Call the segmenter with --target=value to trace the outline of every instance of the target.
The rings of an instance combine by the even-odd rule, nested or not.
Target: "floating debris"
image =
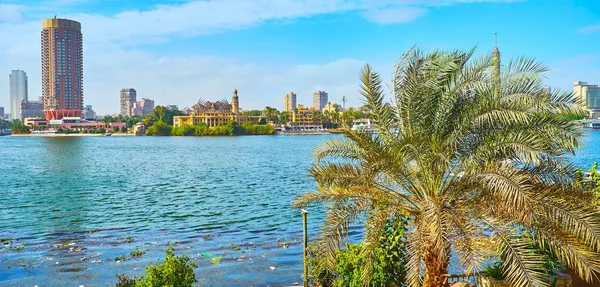
[[[123,243],[130,243],[134,242],[134,238],[131,236],[126,236],[120,241]]]
[[[136,249],[136,250],[131,252],[130,255],[133,257],[138,257],[143,255],[147,252],[144,250]]]
[[[271,269],[269,270],[276,270],[276,268],[277,267],[273,266],[268,267]]]
[[[219,264],[222,259],[222,256],[218,256],[213,258],[210,260],[210,263],[215,264]]]

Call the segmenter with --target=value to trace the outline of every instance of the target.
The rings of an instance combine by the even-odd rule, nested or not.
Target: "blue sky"
[[[9,107],[8,75],[12,69],[24,69],[29,75],[30,99],[41,95],[39,37],[42,19],[56,15],[77,20],[82,23],[84,38],[84,101],[102,114],[117,113],[120,88],[131,87],[138,89],[138,96],[154,99],[157,105],[176,104],[182,107],[193,105],[199,98],[214,100],[229,96],[234,88],[239,89],[241,108],[258,109],[268,105],[282,109],[284,93],[294,90],[298,95],[298,102],[310,105],[312,92],[319,89],[329,92],[330,101],[339,102],[344,95],[349,98],[348,105],[356,106],[362,102],[358,94],[358,74],[362,65],[370,62],[388,81],[395,63],[402,53],[415,44],[426,49],[469,49],[477,44],[479,53],[491,52],[494,32],[499,34],[499,46],[504,61],[523,55],[536,58],[550,67],[546,81],[551,86],[571,91],[573,81],[581,80],[600,84],[600,1],[435,0],[181,0],[169,1],[147,0],[123,1],[99,0],[0,0],[0,66],[0,105]]]

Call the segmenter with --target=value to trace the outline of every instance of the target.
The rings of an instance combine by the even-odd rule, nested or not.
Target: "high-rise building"
[[[25,72],[21,70],[13,70],[9,76],[10,84],[10,108],[11,120],[16,120],[21,119],[20,109],[21,101],[28,101],[28,80],[27,76]]]
[[[67,19],[59,19],[55,18],[43,20],[43,27],[41,33],[42,77],[42,91],[44,112],[47,120],[60,119],[64,117],[81,117],[83,108],[83,46],[81,29],[81,25],[79,22]]]
[[[0,119],[4,119],[5,116],[4,111],[4,107],[0,107]]]
[[[151,115],[154,108],[154,101],[149,99],[143,98],[139,101],[134,102],[132,109],[132,115],[136,115],[141,116]]]
[[[93,121],[97,120],[97,116],[91,105],[86,105],[84,110],[83,111],[83,117],[84,119]]]
[[[284,96],[284,104],[283,111],[290,112],[291,112],[297,107],[296,94],[292,92],[288,93],[287,92]]]
[[[574,96],[580,100],[589,111],[589,117],[596,118],[600,117],[600,85],[590,85],[586,82],[579,81],[574,83]]]
[[[313,107],[318,110],[320,111],[327,105],[328,101],[328,93],[327,93],[324,91],[318,91],[313,93]]]
[[[121,90],[120,95],[120,114],[124,116],[131,116],[132,114],[132,109],[133,105],[137,100],[137,94],[135,89],[131,88],[125,88]]]
[[[27,118],[33,118],[44,117],[44,114],[42,102],[36,101],[22,101],[20,104],[20,120],[24,120]]]

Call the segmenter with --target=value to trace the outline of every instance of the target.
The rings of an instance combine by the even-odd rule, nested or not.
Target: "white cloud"
[[[578,30],[578,32],[588,34],[593,33],[600,32],[600,24],[596,25],[592,25],[583,27]]]
[[[372,22],[384,25],[402,23],[410,22],[420,17],[425,14],[428,10],[422,8],[408,7],[402,7],[400,8],[396,8],[380,9],[370,10],[363,13],[363,17]]]

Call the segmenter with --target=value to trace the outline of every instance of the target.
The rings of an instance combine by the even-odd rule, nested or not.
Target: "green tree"
[[[122,126],[121,128],[121,132],[123,133],[127,133],[128,132],[128,128],[126,126]]]
[[[165,123],[159,120],[159,121],[154,122],[152,126],[151,126],[147,129],[147,133],[148,135],[157,136],[170,136],[171,134],[172,126],[168,125]]]
[[[105,132],[106,134],[106,129],[102,128],[100,128],[99,130],[98,128],[98,133],[104,134]]]
[[[540,252],[532,252],[530,246],[541,246],[587,282],[600,275],[600,213],[593,204],[593,194],[573,184],[576,172],[563,155],[576,152],[581,143],[581,130],[576,121],[563,117],[562,113],[583,114],[577,99],[571,94],[556,90],[550,94],[543,92],[541,73],[547,70],[543,65],[524,57],[507,64],[498,81],[490,76],[496,60],[489,56],[472,59],[476,50],[426,53],[417,49],[410,49],[397,64],[390,87],[393,103],[386,103],[380,77],[367,64],[361,74],[361,91],[371,116],[378,124],[379,134],[344,129],[345,137],[330,140],[315,150],[316,161],[310,170],[319,188],[302,196],[294,203],[298,208],[322,201],[329,202],[321,239],[332,251],[338,247],[349,225],[362,215],[366,217],[364,245],[361,250],[365,255],[364,278],[368,280],[373,269],[374,254],[385,220],[392,214],[400,213],[410,218],[410,225],[406,236],[408,245],[407,282],[408,286],[447,287],[446,277],[451,256],[456,256],[469,272],[481,266],[488,248],[493,248],[501,259],[506,281],[512,286],[546,286],[549,276],[543,271],[544,255]]]
[[[280,124],[287,124],[291,120],[291,116],[290,112],[284,111],[285,112],[281,112],[278,119]]]
[[[119,127],[118,126],[114,126],[113,129],[113,130],[115,133],[119,132]]]
[[[19,120],[14,120],[11,125],[11,132],[17,134],[24,134],[29,133],[30,129],[30,127],[24,125],[23,121]]]

